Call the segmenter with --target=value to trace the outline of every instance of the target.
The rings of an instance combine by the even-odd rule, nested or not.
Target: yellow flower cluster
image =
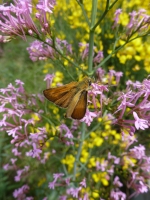
[[[77,40],[83,43],[87,43],[87,42],[89,39],[89,27],[83,14],[81,7],[78,2],[79,1],[74,1],[58,0],[57,3],[57,4],[54,9],[54,15],[56,16],[60,15],[59,16],[63,17],[66,22],[70,27],[71,29],[75,30],[74,33],[75,36]],[[83,1],[83,6],[88,19],[89,19],[89,23],[90,22],[92,6],[92,4],[91,0],[86,0],[86,2]],[[105,4],[98,0],[98,9],[101,7],[105,7]],[[96,34],[100,34],[101,33],[101,29],[100,26],[98,26],[95,31]],[[64,39],[64,33],[60,32],[59,32],[57,36]],[[96,41],[99,43],[99,40]]]
[[[53,79],[52,85],[50,86],[55,87],[56,87],[57,84],[60,83],[58,84],[62,83],[62,81],[64,77],[62,72],[58,71],[57,72],[56,70],[55,75]]]
[[[66,156],[63,160],[62,158],[62,162],[61,160],[62,164],[64,164],[68,166],[68,172],[70,172],[73,168],[75,160],[75,157],[73,155],[69,154],[67,155]]]
[[[143,42],[143,40],[142,38],[138,38],[129,43],[121,50],[117,53],[117,57],[118,57],[121,64],[126,64],[127,61],[128,63],[133,59],[134,59],[136,64],[132,64],[131,68],[133,71],[137,71],[141,69],[141,66],[138,64],[137,63],[141,61],[143,61],[143,65],[145,70],[149,73],[150,71],[150,58],[149,60],[150,54],[150,49],[148,41]],[[123,12],[120,14],[119,19],[119,23],[124,27],[126,27],[129,22],[129,13],[125,12],[126,10],[130,10],[131,13],[133,10],[137,11],[142,8],[146,10],[146,14],[150,14],[149,4],[149,0],[147,0],[143,2],[139,0],[134,0],[136,1],[131,0],[133,1],[129,1],[128,3],[125,1],[122,2],[122,8]],[[118,46],[124,44],[124,41],[120,39],[118,42]],[[108,53],[111,53],[110,49],[109,51],[108,49]],[[136,36],[135,34],[134,36]]]
[[[89,28],[87,23],[84,17],[81,7],[78,2],[79,1],[63,0],[58,0],[56,5],[54,9],[54,15],[63,17],[66,22],[70,27],[70,28],[74,30],[74,34],[77,40],[83,43],[87,43],[89,40]],[[144,69],[148,72],[150,72],[149,63],[150,65],[150,56],[149,44],[145,42],[146,43],[143,43],[142,38],[140,38],[133,41],[127,45],[120,51],[117,53],[117,57],[118,57],[121,64],[126,64],[127,61],[129,61],[134,58],[136,62],[143,61],[144,65]],[[132,0],[128,2],[126,1],[122,1],[121,6],[121,7],[123,11],[121,15],[120,16],[120,24],[124,27],[128,24],[129,20],[129,12],[133,12],[133,8],[137,11],[142,8],[146,10],[148,15],[150,13],[149,4],[149,0],[147,0],[143,2],[139,0]],[[105,31],[105,28],[102,26],[106,26],[103,20],[99,27],[98,25],[95,32],[95,44],[97,51],[103,49],[103,45],[106,45],[101,41],[100,32],[101,34],[103,27]],[[87,2],[83,1],[83,6],[85,10],[86,14],[90,21],[91,14],[92,4],[91,0],[87,0],[85,1]],[[97,21],[100,16],[101,16],[102,12],[101,11],[105,9],[106,1],[101,2],[103,1],[98,0],[98,8]],[[114,8],[109,11],[107,16],[111,24],[113,19],[112,16],[114,16],[115,9],[117,9],[118,4],[116,4]],[[140,70],[141,66],[140,67],[137,63],[130,67],[134,70],[132,71],[136,71]],[[65,34],[60,31],[57,36],[64,39],[65,35]],[[109,39],[112,39],[112,34],[107,35],[106,33],[105,37]],[[119,39],[118,45],[122,45],[124,41],[120,40]],[[108,53],[112,52],[111,51],[109,45],[108,48]]]

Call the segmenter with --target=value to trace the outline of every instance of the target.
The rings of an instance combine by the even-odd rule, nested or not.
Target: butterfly
[[[85,77],[82,81],[76,82],[71,82],[65,85],[54,88],[50,88],[43,91],[44,96],[50,101],[54,103],[58,106],[63,108],[67,108],[66,115],[67,118],[71,118],[79,120],[83,118],[85,116],[87,105],[87,93],[89,88],[91,84],[91,80],[89,77]]]

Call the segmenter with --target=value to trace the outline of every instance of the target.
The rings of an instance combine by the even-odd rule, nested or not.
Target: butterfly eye
[[[88,80],[89,86],[91,86],[91,82],[92,84],[91,80]]]

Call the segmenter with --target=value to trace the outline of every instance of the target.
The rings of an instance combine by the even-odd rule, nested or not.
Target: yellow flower
[[[87,150],[83,149],[81,153],[80,161],[83,163],[86,163],[89,155],[89,152]]]
[[[104,186],[108,186],[109,185],[109,181],[107,179],[103,178],[102,177],[101,181]]]
[[[122,14],[121,12],[119,19],[120,19],[119,22],[121,24],[124,26],[128,26],[127,25],[129,22],[129,17],[128,13],[123,12]]]
[[[89,160],[89,162],[90,166],[95,167],[96,165],[96,158],[95,157],[91,157]]]
[[[38,183],[38,187],[42,186],[44,182],[45,183],[46,182],[46,178],[41,178],[39,182]]]
[[[34,120],[34,122],[36,122],[40,120],[39,115],[35,113],[33,114],[31,114],[31,115]]]
[[[97,146],[101,146],[104,141],[102,138],[98,137],[96,137],[93,142],[94,145]]]
[[[130,157],[130,159],[128,156],[124,156],[123,158],[124,162],[124,164],[122,168],[124,169],[124,170],[129,168],[129,166],[132,166],[133,167],[137,161],[135,161],[137,160]]]
[[[106,179],[107,173],[105,172],[100,172],[96,173],[93,173],[92,176],[93,180],[97,183],[97,182],[101,182],[104,186],[108,186],[109,184],[108,180]]]
[[[61,160],[62,163],[68,165],[68,171],[71,171],[72,170],[74,166],[75,158],[73,155],[69,154],[68,155],[67,154],[65,158]]]
[[[96,137],[96,133],[95,132],[91,132],[90,135],[93,139],[94,138]]]
[[[96,190],[92,192],[92,196],[95,198],[93,199],[98,198],[100,197],[98,191],[97,192]]]

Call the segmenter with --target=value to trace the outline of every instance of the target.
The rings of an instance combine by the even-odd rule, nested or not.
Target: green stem
[[[89,50],[88,65],[88,74],[90,75],[92,74],[93,60],[93,54],[94,38],[94,30],[91,28],[94,26],[96,18],[97,10],[97,0],[93,0],[92,3],[92,7],[91,22],[90,30],[89,45]]]
[[[108,12],[114,5],[119,0],[116,0],[110,5],[110,0],[107,0],[107,2],[106,2],[106,7],[104,12],[100,18],[97,22],[93,27],[92,29],[95,30],[97,26],[98,26]],[[109,6],[110,5],[110,6]]]
[[[98,26],[105,16],[109,10],[109,6],[110,0],[107,0],[106,5],[105,11],[104,12],[100,18],[97,22],[92,28],[94,30],[95,30],[97,26]]]
[[[81,139],[78,150],[75,161],[74,166],[73,179],[75,182],[77,170],[77,164],[78,164],[82,149],[83,141],[84,143],[85,133],[86,125],[83,121],[82,123],[81,132]]]
[[[85,19],[89,27],[90,27],[90,23],[84,8],[83,3],[78,0],[76,0],[78,4],[79,4],[81,8]]]

